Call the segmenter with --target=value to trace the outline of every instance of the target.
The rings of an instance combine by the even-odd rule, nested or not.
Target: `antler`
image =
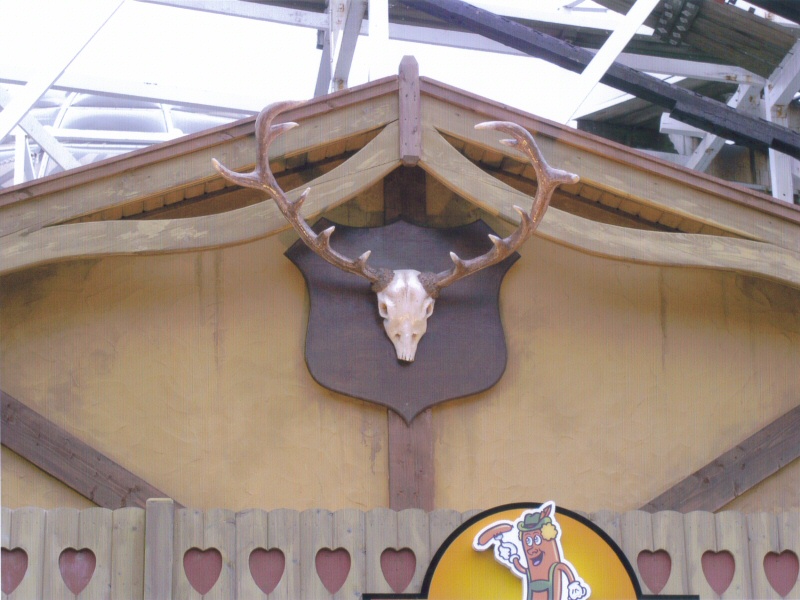
[[[576,183],[579,179],[578,175],[551,167],[546,161],[531,134],[518,124],[510,122],[493,121],[476,124],[475,129],[493,129],[510,134],[514,138],[499,140],[505,145],[517,147],[529,158],[537,177],[537,191],[529,214],[518,206],[514,206],[521,219],[519,227],[511,235],[502,239],[494,235],[488,235],[493,245],[485,254],[472,259],[462,260],[453,252],[449,253],[454,265],[448,270],[435,274],[431,273],[421,277],[428,292],[432,297],[436,297],[441,289],[467,276],[501,261],[518,249],[532,234],[541,221],[556,188],[563,183]]]
[[[221,164],[216,159],[212,159],[215,168],[224,178],[238,185],[264,191],[273,199],[281,212],[307,245],[311,249],[326,261],[343,270],[364,277],[373,283],[373,290],[378,291],[387,285],[392,278],[392,270],[382,268],[376,269],[366,265],[371,251],[366,251],[357,260],[350,259],[335,251],[330,244],[330,238],[336,227],[331,226],[319,234],[315,233],[301,215],[299,211],[311,188],[306,188],[297,200],[291,201],[279,186],[269,166],[269,147],[276,138],[287,131],[299,125],[293,121],[272,125],[276,116],[302,103],[301,102],[287,101],[272,104],[263,109],[257,118],[255,128],[257,152],[255,169],[251,173],[243,174],[232,171]]]

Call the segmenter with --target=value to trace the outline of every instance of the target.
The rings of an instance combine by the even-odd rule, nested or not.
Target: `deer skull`
[[[402,269],[394,271],[394,275],[387,287],[377,293],[379,312],[384,321],[384,327],[387,335],[394,345],[398,360],[409,362],[414,360],[419,341],[427,329],[427,320],[433,312],[435,300],[426,290],[419,278],[421,272],[414,270]]]
[[[484,254],[472,259],[463,260],[451,252],[452,268],[439,273],[421,273],[415,270],[374,268],[367,264],[370,252],[365,252],[355,260],[337,253],[330,245],[330,239],[335,227],[330,227],[319,234],[313,231],[299,211],[310,189],[306,189],[297,200],[291,201],[278,185],[270,168],[268,152],[271,141],[298,124],[290,122],[272,125],[277,115],[300,104],[296,102],[280,102],[267,107],[260,113],[255,125],[257,145],[256,167],[252,173],[242,174],[229,170],[214,159],[214,165],[223,177],[236,184],[264,191],[275,201],[279,209],[309,248],[331,264],[345,271],[359,275],[372,283],[372,289],[377,293],[379,312],[384,321],[384,329],[395,347],[398,360],[413,362],[418,343],[427,328],[427,320],[431,315],[440,290],[458,280],[501,261],[518,249],[531,235],[543,217],[555,189],[562,183],[576,183],[579,179],[577,175],[553,168],[547,164],[531,134],[521,126],[510,122],[487,122],[476,125],[476,129],[491,129],[509,133],[514,139],[500,140],[504,144],[515,147],[526,155],[531,162],[537,177],[537,191],[529,213],[515,206],[520,218],[519,227],[505,239],[490,234],[492,248]]]

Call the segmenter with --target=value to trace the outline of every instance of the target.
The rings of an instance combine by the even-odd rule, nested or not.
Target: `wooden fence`
[[[357,599],[361,592],[418,592],[432,555],[453,530],[476,512],[373,509],[367,512],[355,510],[248,510],[244,511],[176,509],[170,500],[152,499],[145,508],[103,509],[2,509],[3,599],[109,598],[114,600],[151,598],[206,599]],[[586,515],[616,540],[633,565],[645,593],[699,594],[701,598],[800,598],[796,560],[800,552],[800,512],[773,514],[644,512],[621,513],[602,512]]]

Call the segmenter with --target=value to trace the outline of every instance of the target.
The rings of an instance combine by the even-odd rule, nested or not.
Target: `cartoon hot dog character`
[[[550,501],[537,510],[524,512],[516,521],[498,521],[484,528],[474,539],[473,547],[481,552],[493,546],[495,559],[508,568],[524,582],[522,600],[584,600],[590,597],[591,590],[568,561],[564,558],[560,540],[561,531],[555,517],[555,505]]]

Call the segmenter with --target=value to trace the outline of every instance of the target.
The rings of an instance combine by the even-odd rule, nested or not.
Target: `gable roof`
[[[800,209],[757,192],[649,156],[631,149],[439,83],[402,72],[398,75],[315,99],[285,113],[284,118],[302,124],[275,141],[270,152],[274,172],[285,189],[312,187],[303,211],[310,217],[348,201],[371,187],[405,162],[399,146],[409,130],[400,112],[411,109],[422,141],[417,166],[484,212],[512,225],[517,219],[512,205],[529,206],[536,177],[517,152],[500,144],[496,132],[474,130],[474,124],[487,120],[512,120],[534,132],[550,164],[580,174],[581,182],[561,188],[536,235],[588,253],[631,262],[729,269],[800,287]],[[254,117],[6,190],[0,193],[0,274],[54,261],[119,254],[146,254],[198,250],[237,244],[274,234],[289,227],[273,203],[250,191],[227,186],[211,165],[212,157],[239,171],[254,165]],[[400,91],[416,88],[418,101],[407,108]]]

